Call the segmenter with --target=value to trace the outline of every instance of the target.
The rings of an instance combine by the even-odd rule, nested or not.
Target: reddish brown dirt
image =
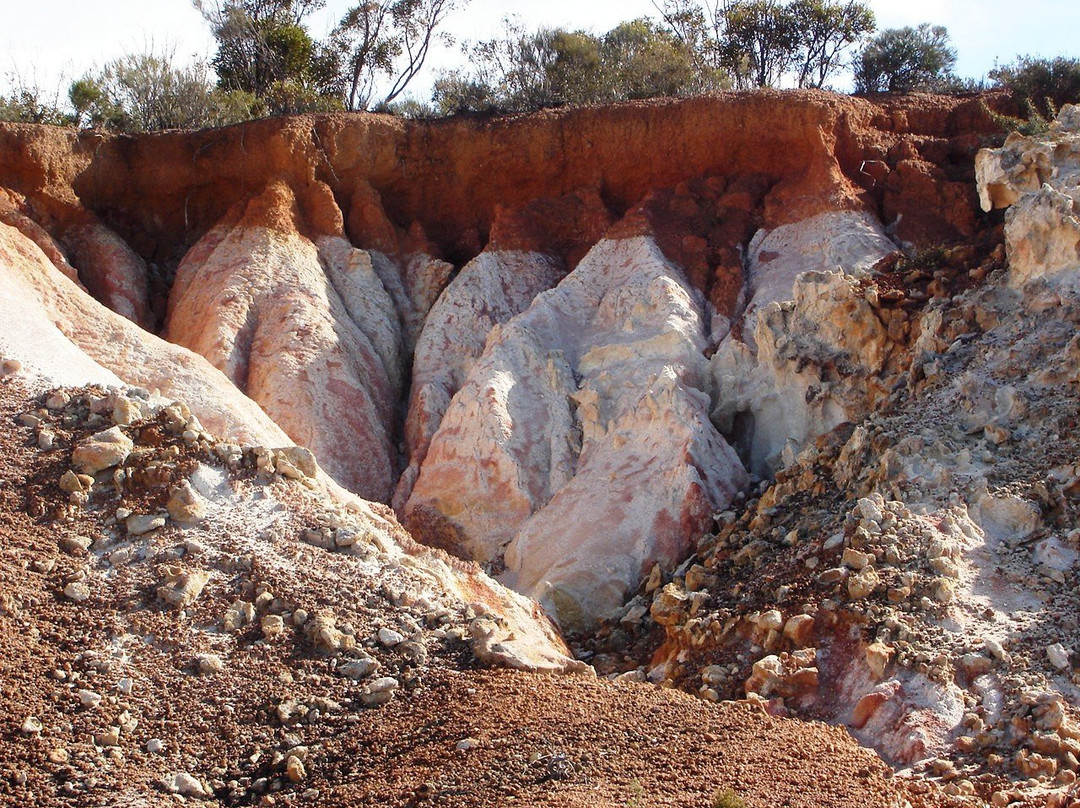
[[[700,178],[762,176],[775,188],[765,206],[763,224],[772,226],[819,211],[822,205],[841,207],[868,203],[890,220],[901,214],[900,236],[916,241],[957,239],[969,235],[979,221],[971,178],[975,149],[999,133],[985,105],[1001,106],[1002,98],[915,96],[875,102],[820,92],[764,91],[552,111],[500,118],[468,117],[416,123],[377,115],[342,115],[270,119],[224,129],[130,137],[7,124],[0,126],[0,185],[26,195],[34,218],[50,230],[64,230],[81,206],[91,209],[130,242],[143,257],[169,266],[232,206],[251,197],[275,179],[288,183],[302,200],[321,182],[331,187],[358,246],[386,248],[401,241],[370,209],[380,204],[399,234],[418,224],[450,258],[461,262],[486,244],[499,210],[522,210],[534,202],[577,194],[598,194],[615,218],[642,201],[650,192]],[[572,230],[554,240],[574,242]]]
[[[434,654],[426,664],[397,672],[405,686],[385,708],[365,710],[352,702],[354,684],[328,672],[328,659],[302,646],[259,643],[257,633],[241,642],[223,673],[201,677],[194,672],[191,627],[207,622],[207,603],[179,615],[154,602],[150,566],[131,565],[80,605],[61,598],[59,588],[81,560],[58,547],[68,536],[101,534],[102,527],[89,512],[61,522],[51,518],[64,498],[54,483],[71,443],[86,427],[57,422],[58,448],[45,453],[33,446],[33,431],[15,418],[33,406],[14,375],[0,380],[0,734],[0,806],[174,805],[158,784],[161,778],[187,770],[212,786],[217,805],[486,806],[501,804],[587,806],[710,805],[714,794],[730,788],[746,806],[892,806],[909,799],[915,806],[948,804],[934,794],[918,794],[840,729],[773,718],[744,704],[709,705],[677,692],[640,685],[615,685],[582,677],[545,677],[475,669],[467,653]],[[302,568],[292,577],[267,581],[275,593],[301,603],[335,603],[333,590],[306,591]],[[308,747],[307,776],[295,785],[284,776],[281,754],[300,745]],[[282,725],[277,706],[286,700],[322,708],[303,720]],[[392,607],[374,592],[352,619],[369,620]],[[126,724],[119,746],[103,745],[100,733],[115,723]],[[79,706],[80,688],[98,691],[105,699],[95,710]],[[165,440],[152,425],[142,428],[139,442],[153,446]],[[39,735],[21,731],[27,716],[37,716],[45,727]],[[149,738],[164,740],[164,751],[153,755],[144,749]],[[119,687],[120,676],[134,680],[130,696]],[[478,742],[470,752],[456,749],[466,737]]]

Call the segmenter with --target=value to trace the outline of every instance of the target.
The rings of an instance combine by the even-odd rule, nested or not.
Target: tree
[[[942,88],[953,79],[952,70],[956,61],[956,51],[949,46],[949,36],[946,28],[925,23],[918,26],[884,30],[872,39],[860,53],[855,65],[855,78],[856,92],[907,92],[919,89],[930,90]]]
[[[209,24],[219,47],[211,63],[218,77],[218,84],[223,90],[250,93],[264,103],[268,111],[278,113],[333,106],[327,101],[332,94],[333,70],[328,71],[325,50],[311,38],[303,22],[306,18],[324,5],[324,0],[192,0]]]
[[[798,87],[822,88],[833,73],[841,67],[843,54],[875,29],[875,16],[866,4],[852,0],[844,3],[825,0],[795,0],[786,7],[794,22],[797,33],[794,61]]]
[[[603,39],[603,54],[611,86],[611,96],[615,98],[645,98],[657,96],[678,96],[718,89],[725,86],[726,74],[710,67],[697,58],[678,36],[646,19],[639,19],[621,24],[607,33]]]
[[[468,0],[365,0],[347,11],[331,34],[330,47],[338,60],[340,76],[340,91],[346,108],[351,110],[366,109],[375,98],[375,90],[381,81],[388,82],[379,105],[387,106],[397,99],[424,66],[431,45],[437,41],[451,42],[450,37],[440,30],[449,14]]]
[[[703,73],[723,71],[725,67],[721,44],[725,30],[723,8],[719,2],[710,2],[704,7],[696,0],[653,0],[653,5],[660,14],[664,23],[685,49],[693,55]]]
[[[841,66],[843,53],[875,29],[874,15],[865,3],[854,0],[790,0],[786,4],[775,0],[711,0],[703,5],[701,0],[653,0],[669,30],[690,49],[699,64],[730,73],[739,88],[776,86],[787,76],[800,87],[821,87]]]
[[[798,31],[793,17],[786,12],[786,8],[773,0],[734,0],[723,9],[724,34],[721,43],[722,59],[735,76],[738,87],[775,87],[782,76],[792,64],[798,39]]]
[[[722,86],[724,76],[711,69],[702,69],[685,43],[672,32],[645,18],[623,23],[601,37],[582,31],[543,28],[530,33],[512,19],[505,19],[503,36],[467,46],[472,72],[443,73],[436,81],[433,99],[443,115],[458,111],[491,109],[529,110],[566,104],[584,104],[669,95],[686,95]]]
[[[486,96],[494,107],[509,110],[528,110],[567,103],[565,89],[579,78],[587,84],[598,81],[597,71],[599,42],[586,33],[544,28],[529,33],[516,19],[506,17],[503,21],[503,35],[492,39],[469,44],[465,50],[474,72],[468,79],[458,75],[458,86],[468,88],[473,96]],[[592,64],[592,76],[575,76],[574,64]],[[479,87],[487,88],[485,92],[476,92]],[[436,97],[441,107],[443,101]]]

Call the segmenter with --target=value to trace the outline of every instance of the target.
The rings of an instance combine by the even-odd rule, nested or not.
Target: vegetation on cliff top
[[[469,65],[438,74],[428,102],[405,94],[426,65],[432,43],[449,41],[444,21],[469,0],[363,0],[349,7],[324,40],[314,39],[306,22],[312,13],[325,6],[325,0],[192,0],[214,35],[218,49],[209,64],[178,65],[170,51],[130,54],[71,82],[65,99],[48,99],[39,88],[22,83],[0,102],[0,119],[127,131],[201,128],[272,115],[323,111],[375,109],[417,118],[468,112],[505,112],[666,96],[683,97],[725,89],[785,86],[827,88],[850,69],[856,93],[971,90],[992,86],[1007,89],[1030,114],[1016,126],[1037,125],[1064,103],[1080,99],[1080,59],[1023,56],[990,72],[988,79],[961,79],[953,72],[957,59],[946,28],[930,24],[878,31],[868,4],[854,0],[654,0],[658,19],[631,19],[602,34],[562,28],[527,29],[509,17],[495,39],[460,43]]]

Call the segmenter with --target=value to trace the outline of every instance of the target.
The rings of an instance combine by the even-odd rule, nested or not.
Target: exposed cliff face
[[[717,518],[717,528],[672,575],[659,566],[593,646],[599,669],[686,686],[709,700],[746,696],[778,715],[798,714],[842,723],[892,762],[951,780],[954,791],[992,796],[992,767],[1038,784],[1030,799],[1063,803],[1061,788],[1075,782],[1077,751],[1075,565],[1078,559],[1076,438],[1078,272],[1075,146],[1080,119],[1070,106],[1044,138],[1010,137],[1005,146],[978,155],[979,190],[985,206],[1006,205],[1005,242],[978,261],[973,246],[912,262],[882,261],[874,271],[819,272],[798,276],[791,301],[762,307],[751,342],[724,344],[711,359],[717,390],[716,421],[753,416],[748,451],[775,472]],[[630,650],[651,663],[633,672],[622,661]],[[1004,787],[995,802],[1012,798]]]
[[[983,768],[1010,743],[1010,771],[1052,778],[1075,768],[1074,707],[1067,692],[1075,627],[1035,617],[1009,634],[1010,616],[1071,602],[1065,583],[1078,554],[1066,525],[1074,510],[1071,459],[1031,459],[1071,430],[1078,248],[1073,111],[1043,140],[1010,138],[1004,149],[973,156],[993,126],[982,101],[918,97],[879,104],[815,93],[767,93],[499,118],[410,123],[371,116],[296,118],[209,132],[114,138],[2,126],[0,148],[14,156],[0,176],[0,290],[15,304],[1,311],[0,352],[54,382],[139,385],[188,402],[201,427],[235,443],[311,447],[326,473],[310,484],[350,510],[438,595],[467,614],[475,654],[528,668],[573,667],[546,617],[476,568],[540,604],[564,631],[601,629],[593,647],[600,672],[684,685],[707,698],[745,695],[771,709],[841,722],[899,765],[942,754]],[[264,473],[293,474],[288,456],[262,453],[251,461]],[[1017,667],[1034,655],[1047,662],[1021,683]],[[353,497],[393,504],[411,538],[386,508]],[[316,539],[337,550],[334,529]],[[137,325],[161,325],[161,340]]]
[[[926,98],[885,107],[828,94],[758,94],[552,113],[505,120],[458,120],[422,125],[369,116],[279,119],[221,131],[117,138],[14,126],[0,130],[3,148],[17,156],[2,178],[5,216],[105,305],[142,326],[161,320],[166,341],[189,348],[219,370],[215,394],[253,402],[291,439],[311,448],[337,482],[369,499],[395,503],[420,539],[487,565],[519,589],[540,598],[567,625],[585,625],[615,608],[654,562],[674,566],[700,531],[747,481],[746,470],[767,475],[808,439],[872,407],[888,349],[869,357],[856,346],[880,333],[846,334],[849,350],[791,370],[789,343],[817,319],[859,321],[866,307],[852,283],[895,248],[880,218],[902,239],[969,235],[975,226],[974,197],[963,158],[991,124],[982,102]],[[845,279],[797,287],[795,277],[808,270],[840,271]],[[231,437],[248,438],[227,415],[205,413]],[[601,548],[583,509],[609,527]],[[931,211],[937,223],[928,235],[908,226]],[[471,257],[458,273],[439,256]],[[795,298],[797,314],[777,307]],[[138,369],[119,376],[138,383]]]

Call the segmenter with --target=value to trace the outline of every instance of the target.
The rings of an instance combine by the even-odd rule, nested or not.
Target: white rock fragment
[[[398,681],[392,677],[381,677],[370,682],[366,687],[360,697],[362,703],[366,706],[379,706],[385,704],[391,700],[395,692],[399,687]]]
[[[129,516],[125,521],[125,524],[128,534],[132,536],[140,536],[165,526],[167,520],[164,516],[149,514],[138,514]]]
[[[1071,654],[1071,650],[1067,648],[1060,643],[1054,643],[1046,646],[1046,652],[1048,659],[1053,667],[1061,671],[1065,671],[1071,669],[1071,664],[1070,660]]]
[[[67,598],[77,603],[82,603],[89,599],[91,594],[88,585],[80,581],[68,583],[62,591]]]
[[[377,635],[378,642],[385,647],[390,648],[398,645],[406,639],[401,633],[389,628],[383,627],[378,630]]]
[[[206,517],[207,511],[206,501],[198,491],[192,486],[191,482],[185,479],[180,482],[171,489],[167,507],[170,518],[177,522],[184,524],[195,524],[201,521]]]
[[[165,789],[171,793],[178,794],[185,797],[200,799],[207,798],[210,794],[198,778],[187,772],[180,772],[166,778],[163,782]]]
[[[271,640],[276,638],[283,634],[285,625],[282,616],[274,614],[270,614],[262,617],[260,624],[260,628],[265,638]]]
[[[117,396],[112,413],[112,418],[115,424],[119,426],[128,426],[138,421],[143,417],[142,408],[140,403],[125,396]]]
[[[208,572],[199,570],[195,571],[189,571],[179,567],[168,567],[165,571],[165,583],[157,589],[158,596],[175,608],[183,608],[191,604],[199,597],[209,580],[210,576]]]
[[[197,655],[196,659],[199,672],[205,675],[212,675],[220,673],[225,670],[225,664],[221,657],[215,654],[207,653]]]
[[[81,705],[87,709],[93,709],[99,706],[102,700],[102,696],[96,692],[81,688],[78,692],[78,697]]]
[[[226,611],[223,619],[224,625],[226,631],[236,631],[251,623],[254,619],[255,615],[255,609],[253,603],[237,600]]]
[[[362,679],[377,672],[379,665],[378,661],[369,655],[364,655],[339,665],[336,670],[341,675],[348,678],[356,680]]]

